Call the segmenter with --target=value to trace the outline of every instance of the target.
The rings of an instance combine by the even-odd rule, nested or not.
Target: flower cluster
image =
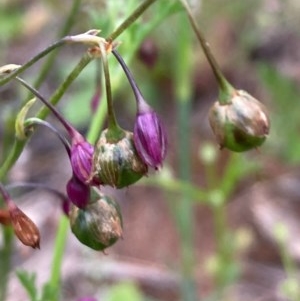
[[[36,118],[24,120],[30,105],[28,105],[22,111],[16,122],[20,138],[24,137],[31,127],[37,125],[43,125],[54,132],[65,146],[72,170],[72,174],[66,185],[67,199],[61,196],[63,212],[69,217],[72,231],[79,241],[93,249],[103,251],[117,241],[122,235],[122,217],[120,209],[116,201],[102,193],[100,189],[102,185],[108,185],[118,189],[132,185],[148,173],[148,168],[157,169],[161,167],[166,156],[167,142],[166,134],[163,125],[155,111],[147,104],[136,84],[128,68],[118,52],[114,49],[112,52],[119,62],[125,73],[132,88],[136,100],[137,112],[133,132],[121,129],[115,119],[112,101],[108,66],[106,56],[110,47],[108,43],[99,45],[105,78],[108,107],[108,127],[101,132],[98,140],[94,146],[67,121],[59,111],[34,88],[18,76],[16,79],[42,101],[67,130],[68,138],[63,135],[49,123],[43,120]],[[5,224],[11,224],[17,236],[23,244],[39,248],[40,235],[37,227],[12,201],[3,188],[3,195],[7,202],[8,209],[0,212],[0,223]]]

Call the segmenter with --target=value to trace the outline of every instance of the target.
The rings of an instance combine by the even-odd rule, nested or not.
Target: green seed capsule
[[[215,102],[209,113],[209,121],[212,129],[221,148],[225,148],[237,152],[243,152],[259,146],[265,141],[269,132],[270,124],[268,114],[265,106],[246,92],[238,89],[228,104],[221,104],[219,101]]]
[[[100,179],[102,184],[112,186],[116,188],[121,188],[126,187],[138,181],[143,176],[146,174],[148,169],[146,164],[141,160],[135,148],[133,141],[133,134],[130,132],[124,131],[124,137],[116,141],[112,141],[106,137],[109,130],[104,130],[101,134],[96,146],[93,161],[93,174]]]
[[[71,230],[80,242],[89,247],[95,250],[103,250],[112,245],[122,236],[122,218],[119,206],[113,199],[107,196],[102,196],[101,198],[94,202],[89,203],[83,210],[75,206],[72,207],[70,217]]]

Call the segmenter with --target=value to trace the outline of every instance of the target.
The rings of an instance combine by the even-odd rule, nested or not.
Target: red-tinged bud
[[[71,163],[73,171],[78,178],[78,179],[84,183],[86,183],[90,178],[92,166],[92,160],[94,151],[94,147],[89,143],[87,141],[83,140],[78,142],[72,143],[70,160],[71,158]]]
[[[238,152],[246,151],[260,146],[265,140],[269,133],[270,123],[267,110],[263,104],[246,92],[242,90],[237,90],[228,103],[222,104],[218,100],[209,111],[209,119],[211,127],[221,148],[227,148],[230,150]]]
[[[66,188],[69,199],[74,205],[80,208],[85,208],[88,203],[90,199],[90,190],[89,186],[85,184],[76,177],[76,175],[73,175],[71,179],[68,182]],[[65,204],[65,210],[68,212],[67,204]]]
[[[138,153],[144,163],[156,169],[161,166],[166,156],[167,146],[167,139],[165,131],[162,124],[154,110],[147,104],[130,71],[126,64],[119,53],[115,49],[112,52],[120,64],[124,71],[133,90],[135,97],[137,105],[137,115],[134,128],[134,143]]]
[[[112,245],[122,236],[122,218],[119,206],[112,198],[103,195],[97,201],[91,202],[83,209],[73,206],[70,213],[70,218],[71,230],[80,242],[95,250],[103,250]]]
[[[0,209],[0,224],[5,225],[9,225],[11,223],[10,219],[10,215],[8,210],[4,209]]]
[[[144,163],[156,169],[163,164],[163,160],[165,159],[167,150],[167,137],[165,131],[161,122],[158,116],[145,102],[139,101],[138,104],[138,111],[134,127],[134,143],[138,153]]]
[[[35,249],[36,248],[40,248],[40,233],[37,227],[33,221],[11,201],[9,201],[8,209],[9,209],[10,216],[11,220],[11,224],[15,233],[15,234],[18,238],[24,245],[29,246]]]

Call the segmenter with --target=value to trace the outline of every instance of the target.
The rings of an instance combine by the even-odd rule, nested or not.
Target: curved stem
[[[31,59],[26,63],[19,68],[12,72],[10,74],[3,78],[1,79],[0,77],[0,86],[1,86],[7,83],[15,77],[23,72],[35,63],[40,59],[46,55],[53,50],[59,47],[68,42],[68,38],[64,38],[54,43],[38,54]]]
[[[134,11],[124,22],[120,24],[120,26],[116,29],[108,36],[106,40],[111,42],[112,41],[114,40],[126,30],[131,24],[135,22],[138,17],[140,17],[147,8],[157,0],[146,0],[138,6]]]
[[[226,79],[221,71],[221,70],[211,51],[209,43],[205,40],[204,36],[200,30],[195,20],[188,4],[185,0],[180,0],[186,11],[191,25],[200,43],[206,57],[211,67],[215,77],[218,83],[220,91],[219,92],[219,100],[221,104],[225,104],[229,102],[228,98],[234,94],[235,94],[235,90],[232,86]]]
[[[37,188],[45,190],[57,196],[61,199],[64,200],[68,200],[68,197],[67,199],[66,195],[59,191],[42,183],[24,182],[15,182],[17,183],[10,184],[5,187],[8,190],[10,190],[22,188]]]
[[[21,154],[27,142],[27,140],[23,140],[15,139],[14,143],[11,150],[3,163],[0,168],[0,181],[4,179],[8,172],[12,167],[15,163]]]
[[[67,18],[65,23],[61,29],[58,35],[59,39],[60,38],[68,34],[71,28],[75,22],[79,9],[80,8],[81,0],[73,0],[73,4]],[[37,88],[40,86],[49,70],[52,66],[55,58],[57,54],[57,50],[55,50],[51,52],[42,66],[39,75],[35,81],[33,86]]]
[[[120,64],[124,71],[126,75],[134,93],[136,99],[138,103],[140,103],[144,102],[144,99],[141,92],[136,83],[132,75],[132,74],[121,56],[118,52],[116,49],[112,50],[113,55],[114,55]]]
[[[52,131],[60,140],[64,146],[67,152],[69,157],[70,157],[71,154],[70,145],[69,143],[63,135],[52,125],[48,122],[44,120],[34,117],[30,118],[29,118],[24,122],[24,126],[25,128],[30,127],[34,125],[42,125],[46,127]]]
[[[64,94],[67,89],[71,84],[77,77],[83,69],[92,59],[92,58],[89,54],[85,54],[78,64],[77,64],[73,70],[65,80],[58,88],[49,100],[54,106],[61,98]],[[28,140],[23,140],[15,139],[14,144],[11,150],[3,163],[0,168],[0,181],[5,177],[8,172],[17,160],[21,154]],[[41,119],[45,119],[49,113],[49,109],[44,107],[36,116]]]
[[[21,78],[17,76],[15,79],[19,82],[30,91],[38,98],[43,102],[46,107],[48,107],[55,116],[62,124],[65,128],[71,137],[74,135],[74,129],[71,125],[71,124],[67,122],[57,109],[42,96],[39,91],[38,91],[29,84],[24,80]]]
[[[88,64],[94,58],[88,53],[86,53],[81,59],[79,63],[78,63],[67,77],[50,98],[49,101],[52,105],[56,105],[68,88],[72,83],[79,75],[81,72]],[[38,118],[45,119],[49,113],[49,109],[45,107],[41,109],[37,115]]]

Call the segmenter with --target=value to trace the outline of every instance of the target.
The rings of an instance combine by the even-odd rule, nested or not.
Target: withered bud
[[[221,148],[226,148],[232,151],[239,152],[243,152],[262,145],[269,133],[270,123],[267,110],[263,104],[246,92],[242,90],[236,90],[234,95],[231,99],[230,103],[226,104],[222,104],[218,101],[216,101],[210,110],[209,115],[209,121],[212,129]]]
[[[122,218],[119,206],[112,198],[103,195],[97,201],[89,203],[83,210],[75,206],[72,206],[70,216],[71,230],[80,242],[89,247],[95,250],[103,250],[112,245],[122,236]]]
[[[10,202],[9,209],[10,216],[11,222],[11,224],[15,233],[15,234],[18,238],[24,245],[29,246],[35,249],[36,248],[40,248],[40,234],[39,230],[33,221],[22,211],[15,205],[11,203]]]
[[[148,169],[147,165],[142,160],[138,154],[133,141],[133,133],[124,130],[124,137],[115,142],[110,141],[107,136],[108,131],[107,129],[102,132],[95,148],[93,163],[93,172],[94,178],[99,178],[104,185],[109,185],[118,188],[126,187],[136,182],[147,173]]]
[[[5,209],[0,209],[0,224],[5,225],[9,225],[11,222],[9,211]]]

